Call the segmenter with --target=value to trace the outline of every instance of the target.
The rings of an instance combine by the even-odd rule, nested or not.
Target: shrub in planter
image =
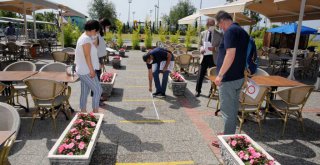
[[[103,119],[103,114],[91,113],[78,113],[72,120],[50,151],[49,150],[48,158],[51,164],[59,164],[82,165],[87,165],[89,164],[98,138],[100,133],[101,124]]]
[[[140,42],[140,24],[137,29],[133,31],[132,38],[132,49],[137,50],[139,50]]]
[[[100,83],[103,90],[103,94],[105,94],[107,96],[111,96],[111,95],[115,81],[116,75],[116,73],[110,73],[106,72],[102,74],[100,78]]]
[[[252,165],[279,165],[279,163],[274,160],[266,151],[255,142],[248,136],[244,134],[239,135],[235,134],[237,135],[219,135],[218,138],[220,142],[221,149],[221,153],[225,164],[229,164]]]
[[[179,72],[172,72],[171,74],[170,72],[169,79],[169,88],[171,88],[173,92],[173,94],[178,96],[183,95],[184,95],[185,90],[187,85],[187,83],[184,78],[183,78]]]
[[[121,68],[121,58],[118,54],[117,56],[114,56],[112,60],[112,64],[113,68]]]
[[[153,41],[150,28],[148,24],[147,24],[145,28],[145,38],[144,42],[145,46],[147,49],[151,49],[152,47],[152,39]]]

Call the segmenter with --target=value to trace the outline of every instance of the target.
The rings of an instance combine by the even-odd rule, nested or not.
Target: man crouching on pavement
[[[147,53],[147,54],[143,56],[143,59],[146,64],[148,69],[149,87],[149,91],[152,92],[152,79],[154,79],[155,86],[156,88],[156,92],[152,94],[154,95],[152,96],[159,96],[164,97],[167,95],[165,94],[168,80],[169,73],[173,70],[174,66],[174,58],[173,54],[169,51],[165,49],[161,48],[155,48]],[[163,72],[162,83],[160,84],[159,74]]]

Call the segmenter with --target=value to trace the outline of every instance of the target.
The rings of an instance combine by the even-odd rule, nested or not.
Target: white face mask
[[[96,40],[98,38],[98,34],[96,34],[97,35],[90,37],[93,39],[91,40]]]
[[[149,60],[151,61],[147,64],[152,64],[153,62],[153,60]]]
[[[210,26],[208,29],[208,30],[213,31],[214,30],[214,26]]]

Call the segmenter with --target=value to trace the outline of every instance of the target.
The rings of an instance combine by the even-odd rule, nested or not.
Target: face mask
[[[152,64],[153,62],[153,60],[150,60],[149,64]]]
[[[209,29],[211,31],[215,30],[214,29],[214,26],[210,26]]]
[[[109,28],[105,28],[105,32],[108,33],[110,31]]]
[[[97,35],[90,37],[93,39],[91,40],[96,40],[98,38],[98,34],[96,34]]]

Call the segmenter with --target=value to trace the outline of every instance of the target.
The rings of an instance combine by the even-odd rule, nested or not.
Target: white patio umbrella
[[[194,24],[197,18],[202,17],[200,16],[204,16],[203,15],[199,13],[195,13],[195,14],[190,15],[179,20],[178,19],[178,24]]]

